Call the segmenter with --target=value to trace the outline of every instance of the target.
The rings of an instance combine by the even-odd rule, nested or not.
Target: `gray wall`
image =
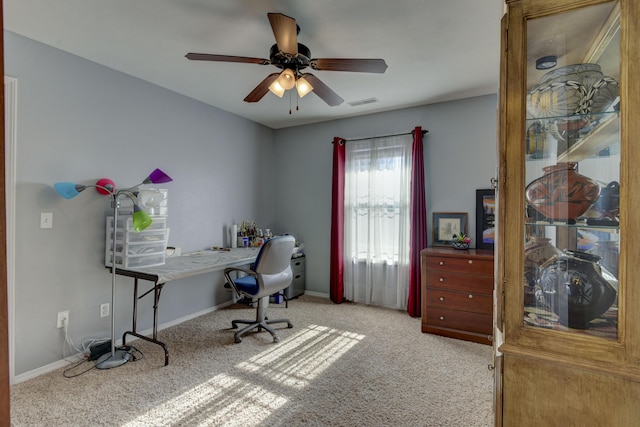
[[[490,179],[494,176],[496,167],[496,126],[497,98],[495,94],[462,100],[436,104],[316,124],[276,130],[276,159],[288,166],[279,168],[284,172],[278,175],[276,185],[276,223],[278,229],[292,230],[305,243],[306,261],[306,288],[311,291],[329,294],[331,188],[333,136],[340,136],[344,139],[408,132],[418,125],[429,131],[424,138],[425,181],[430,244],[432,212],[468,212],[469,234],[475,240],[475,190],[490,188]]]
[[[16,211],[15,375],[21,375],[54,365],[61,359],[62,332],[54,327],[58,310],[70,310],[70,334],[77,344],[84,337],[109,336],[110,318],[99,319],[99,304],[110,301],[111,276],[104,266],[104,217],[110,213],[108,200],[89,190],[72,200],[62,200],[51,188],[55,181],[73,181],[91,185],[102,176],[111,178],[124,187],[136,184],[157,166],[175,178],[168,184],[170,243],[188,251],[226,243],[225,230],[228,225],[248,218],[277,233],[291,233],[305,244],[307,289],[318,294],[329,294],[329,250],[332,137],[350,138],[411,131],[417,124],[430,131],[425,138],[425,164],[429,226],[433,210],[469,212],[470,234],[474,236],[475,188],[488,188],[495,169],[496,95],[492,95],[275,131],[153,85],[5,31],[5,74],[18,79],[18,119]],[[215,273],[172,283],[163,290],[159,322],[164,325],[229,301],[229,294],[221,290],[222,274]],[[118,278],[118,297],[116,302],[117,336],[131,325],[131,279]],[[151,302],[142,300],[139,330],[151,328]],[[53,229],[39,229],[40,212],[53,212]]]
[[[71,200],[64,200],[53,191],[52,184],[58,180],[92,184],[100,177],[109,177],[122,187],[135,185],[157,166],[173,177],[174,182],[162,185],[169,190],[169,211],[170,243],[187,251],[223,244],[224,227],[247,218],[279,232],[275,224],[274,169],[262,166],[274,162],[274,131],[262,126],[113,70],[68,54],[9,32],[5,32],[5,74],[18,79],[17,150],[15,322],[15,374],[19,375],[61,359],[62,330],[56,329],[57,311],[70,310],[70,335],[79,346],[82,337],[102,337],[110,335],[110,317],[99,319],[99,305],[111,299],[111,277],[104,265],[105,216],[111,213],[109,200],[90,189]],[[174,283],[164,288],[159,320],[162,324],[228,301],[230,294],[221,289],[222,275],[216,273]],[[118,337],[131,323],[131,279],[119,277],[116,307],[116,329]],[[151,301],[146,297],[141,306],[139,330],[151,327]],[[39,229],[40,212],[53,212],[53,229]]]

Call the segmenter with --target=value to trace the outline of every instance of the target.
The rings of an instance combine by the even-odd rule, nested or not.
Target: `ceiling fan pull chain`
[[[289,112],[290,116],[292,114],[291,101],[291,92],[293,91],[289,91],[289,96],[290,100],[289,98],[290,106]]]
[[[299,98],[300,100],[299,94],[297,89],[298,81],[299,77],[300,79],[300,74],[298,69],[296,66],[296,73],[295,71],[296,79],[296,111],[299,111]]]

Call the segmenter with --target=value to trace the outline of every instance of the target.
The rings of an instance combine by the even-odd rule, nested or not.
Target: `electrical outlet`
[[[110,313],[110,304],[108,303],[104,303],[100,305],[100,318],[108,317]]]
[[[69,311],[67,310],[65,311],[58,312],[57,317],[57,328],[62,328],[69,324]]]

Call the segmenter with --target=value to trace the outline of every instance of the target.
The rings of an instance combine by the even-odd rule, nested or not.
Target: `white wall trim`
[[[17,114],[17,79],[12,77],[4,76],[5,114],[5,166],[6,218],[6,248],[8,313],[9,365],[9,380],[12,385],[15,379],[15,340],[14,330],[15,320],[14,316],[15,300],[15,212],[16,177]]]
[[[330,294],[318,292],[313,291],[305,290],[304,295],[312,296],[317,297],[329,299],[330,298]]]

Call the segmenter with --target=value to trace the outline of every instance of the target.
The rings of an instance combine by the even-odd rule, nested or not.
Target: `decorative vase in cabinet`
[[[545,174],[528,185],[525,193],[527,202],[537,211],[545,217],[554,221],[573,221],[587,211],[600,196],[600,187],[598,183],[591,179],[578,173],[576,169],[577,163],[568,162],[544,167]]]

